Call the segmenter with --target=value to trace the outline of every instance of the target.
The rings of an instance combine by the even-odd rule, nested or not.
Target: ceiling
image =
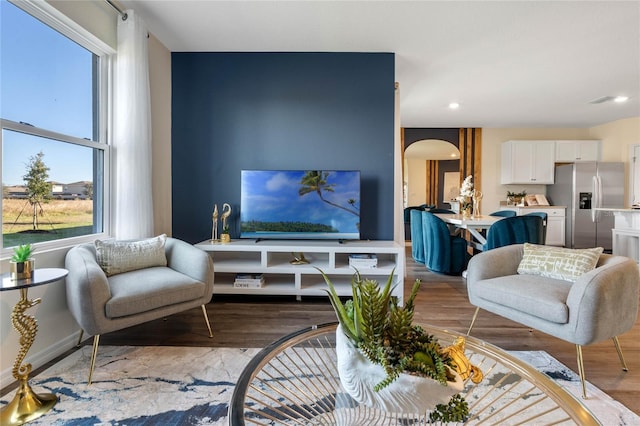
[[[395,78],[400,88],[401,126],[409,127],[591,127],[620,119],[640,116],[640,1],[254,1],[120,0],[121,4],[138,12],[154,35],[171,51],[322,52],[395,52]],[[630,97],[626,103],[611,102],[590,103],[596,99],[619,95]],[[461,105],[455,111],[447,106],[454,101]]]

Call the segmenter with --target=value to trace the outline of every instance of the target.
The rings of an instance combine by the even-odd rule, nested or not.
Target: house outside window
[[[109,198],[108,194],[109,146],[107,142],[107,126],[109,118],[111,67],[110,52],[90,40],[94,37],[79,27],[70,28],[68,23],[58,18],[50,6],[39,6],[34,2],[17,2],[13,4],[3,0],[0,4],[1,80],[0,110],[2,154],[2,247],[6,249],[21,244],[34,243],[52,247],[66,245],[93,238],[107,231]]]

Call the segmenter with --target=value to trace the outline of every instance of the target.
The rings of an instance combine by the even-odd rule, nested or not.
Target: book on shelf
[[[234,287],[241,288],[259,288],[263,287],[265,282],[263,274],[237,274],[234,283]]]
[[[349,254],[349,266],[356,268],[377,268],[377,256],[374,254]]]

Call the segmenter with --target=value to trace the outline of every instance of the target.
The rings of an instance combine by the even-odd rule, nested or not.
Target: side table
[[[34,316],[26,315],[25,311],[41,302],[40,298],[28,300],[28,288],[47,284],[63,279],[68,273],[67,269],[57,268],[43,268],[34,270],[31,278],[26,279],[12,280],[8,272],[1,275],[0,291],[20,290],[20,299],[14,307],[11,316],[14,329],[20,333],[20,350],[15,360],[12,372],[15,379],[19,381],[19,387],[12,401],[3,408],[0,415],[0,425],[20,425],[35,419],[46,413],[57,403],[58,399],[56,395],[48,393],[44,394],[36,394],[29,385],[28,380],[32,367],[30,363],[23,363],[27,353],[34,342],[37,332],[37,322]]]

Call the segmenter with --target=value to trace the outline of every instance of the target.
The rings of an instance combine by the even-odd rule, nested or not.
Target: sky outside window
[[[4,0],[0,0],[0,22],[1,74],[0,116],[4,119],[28,123],[39,128],[80,138],[92,139],[94,134],[93,73],[94,54]],[[14,132],[3,132],[3,153],[2,176],[5,185],[21,185],[29,159],[41,151],[45,154],[43,160],[50,167],[49,180],[64,183],[93,180],[92,161],[81,154],[91,150],[65,143],[56,143]]]

